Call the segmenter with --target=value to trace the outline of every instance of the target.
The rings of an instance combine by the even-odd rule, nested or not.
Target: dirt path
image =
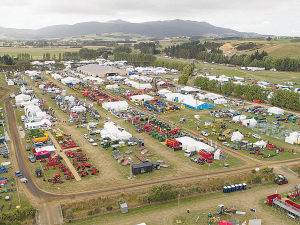
[[[48,134],[55,146],[57,151],[57,154],[61,156],[65,162],[67,166],[70,170],[74,176],[74,177],[76,181],[80,181],[81,179],[81,178],[78,174],[74,167],[67,156],[66,155],[62,149],[59,144],[50,132],[47,132]]]

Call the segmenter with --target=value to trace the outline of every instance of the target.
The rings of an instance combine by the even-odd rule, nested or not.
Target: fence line
[[[289,168],[283,165],[281,165],[281,167],[290,173],[297,177],[299,177],[300,175]]]

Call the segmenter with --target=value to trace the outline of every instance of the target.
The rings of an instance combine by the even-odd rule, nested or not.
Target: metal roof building
[[[85,65],[77,68],[77,71],[81,73],[89,76],[98,77],[114,76],[121,75],[128,75],[128,72],[124,70],[119,69],[109,66],[102,66],[98,64],[88,64],[90,65]]]

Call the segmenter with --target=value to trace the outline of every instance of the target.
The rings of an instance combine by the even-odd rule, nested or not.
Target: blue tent
[[[197,105],[197,107],[184,103],[185,106],[190,108],[198,110],[207,109],[213,109],[213,105],[209,103],[204,103]]]

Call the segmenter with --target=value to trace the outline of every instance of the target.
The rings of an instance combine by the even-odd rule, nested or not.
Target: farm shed
[[[187,99],[189,100],[184,100],[183,103],[185,106],[190,108],[198,110],[207,109],[212,109],[213,107],[213,105],[205,102],[194,100],[196,99]]]
[[[299,133],[295,131],[295,132],[290,133],[290,136],[289,136],[285,138],[285,142],[292,144],[296,143],[300,141],[300,133]]]
[[[223,98],[221,98],[214,100],[214,103],[217,104],[226,104],[228,101],[227,100]]]
[[[96,77],[103,77],[121,75],[128,75],[128,72],[124,70],[119,69],[109,66],[102,66],[98,64],[92,64],[83,66],[77,68],[77,71],[86,75]]]
[[[270,107],[272,108],[268,108],[268,113],[277,114],[275,115],[280,115],[284,113],[284,110],[277,107]]]
[[[231,140],[231,141],[235,142],[233,141],[240,141],[244,138],[243,134],[242,134],[238,131],[236,131],[232,133]]]
[[[104,102],[102,105],[103,108],[109,111],[110,110],[118,111],[122,111],[127,110],[129,106],[127,102],[125,101],[118,101],[114,102]]]
[[[123,213],[128,213],[128,208],[127,203],[121,203],[120,206],[120,211]]]
[[[144,101],[151,100],[155,99],[151,96],[147,95],[134,95],[130,97],[131,102],[132,101],[136,101],[141,100]]]
[[[147,163],[136,164],[132,164],[132,173],[135,175],[139,174],[148,173],[152,172],[153,168],[153,164],[149,162],[145,162]]]

